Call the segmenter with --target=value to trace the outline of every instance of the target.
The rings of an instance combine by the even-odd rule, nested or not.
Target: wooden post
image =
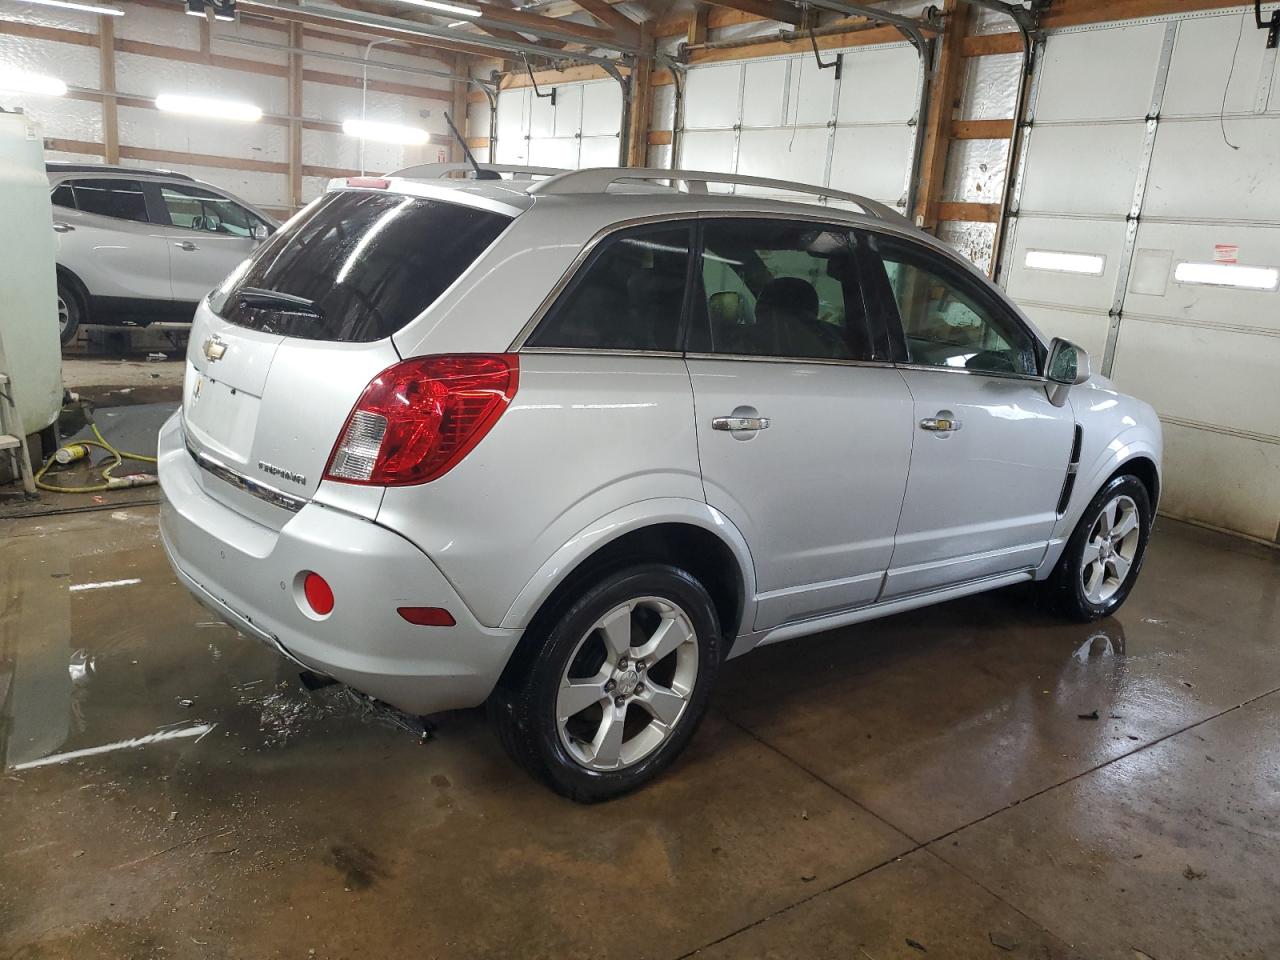
[[[453,98],[451,110],[451,117],[464,138],[472,135],[468,127],[468,96],[470,85],[463,81],[453,80]],[[470,75],[470,57],[461,53],[455,55],[453,62],[453,72],[458,75]],[[461,162],[465,160],[462,144],[451,138],[449,156],[451,162]]]
[[[923,151],[915,216],[918,224],[928,231],[937,228],[939,210],[951,137],[952,123],[960,93],[965,61],[962,52],[962,44],[967,33],[970,16],[969,4],[954,0],[945,0],[943,11],[946,16],[946,28],[940,40]]]
[[[119,140],[118,106],[116,98],[116,75],[114,53],[115,34],[113,17],[108,15],[99,15],[99,23],[100,89],[103,95],[102,102],[102,130],[104,149],[104,162],[108,164],[118,164],[120,159]]]
[[[289,107],[290,118],[289,125],[288,173],[289,187],[289,207],[295,212],[303,206],[302,177],[302,157],[303,71],[302,54],[290,53],[288,59]],[[302,50],[304,42],[303,24],[295,21],[289,23],[289,47]]]
[[[635,58],[630,77],[630,106],[627,117],[625,162],[627,166],[642,167],[647,166],[648,140],[653,98],[652,74],[653,66],[652,54],[655,47],[651,20],[640,25],[640,46],[648,55]]]
[[[694,10],[688,22],[687,38],[686,43],[691,46],[705,43],[707,38],[707,30],[708,10],[706,6],[700,6]]]

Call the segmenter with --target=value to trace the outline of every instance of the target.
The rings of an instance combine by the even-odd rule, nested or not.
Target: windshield
[[[512,221],[508,216],[450,202],[387,192],[339,191],[325,195],[270,239],[209,296],[211,310],[233,324],[274,334],[314,340],[367,342],[389,337],[425,310],[457,279]]]

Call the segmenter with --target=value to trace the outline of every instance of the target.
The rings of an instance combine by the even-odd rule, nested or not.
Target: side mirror
[[[1091,376],[1089,357],[1084,349],[1069,341],[1056,337],[1051,343],[1046,368],[1046,378],[1049,382],[1048,399],[1056,406],[1064,405],[1070,387],[1083,383]]]
[[[708,310],[713,326],[727,326],[740,324],[743,320],[743,306],[742,299],[739,293],[732,291],[714,293],[708,300]]]
[[[253,239],[259,243],[267,239],[269,232],[265,224],[259,223],[253,226],[251,233]]]

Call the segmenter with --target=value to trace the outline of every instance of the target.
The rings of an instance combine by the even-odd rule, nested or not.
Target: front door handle
[[[920,421],[921,429],[942,434],[948,434],[961,429],[962,425],[961,421],[955,418],[951,411],[941,410],[935,417],[925,418]]]
[[[58,221],[53,223],[52,227],[55,232],[64,233],[75,231],[75,227],[67,223]]]
[[[198,249],[197,245],[193,242],[184,240],[185,241],[177,242],[174,245],[180,249],[190,252]]]
[[[728,416],[713,418],[712,427],[716,430],[733,432],[746,431],[760,431],[768,428],[772,422],[766,417],[750,417]]]

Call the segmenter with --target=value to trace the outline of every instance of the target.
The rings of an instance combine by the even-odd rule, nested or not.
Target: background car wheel
[[[66,280],[59,278],[57,284],[57,303],[60,340],[61,344],[65,345],[74,339],[77,330],[84,317],[84,309],[79,294]]]
[[[1133,475],[1123,475],[1113,479],[1100,490],[1085,510],[1053,572],[1043,586],[1052,605],[1065,616],[1084,622],[1092,621],[1112,613],[1122,605],[1136,580],[1144,558],[1153,519],[1149,495],[1144,484]]]
[[[684,570],[661,564],[645,564],[607,575],[554,616],[543,636],[529,638],[541,644],[528,663],[501,682],[490,703],[490,711],[504,745],[517,761],[560,793],[580,802],[595,802],[627,793],[654,778],[673,761],[690,739],[705,712],[722,657],[719,626],[713,602],[701,584]]]

